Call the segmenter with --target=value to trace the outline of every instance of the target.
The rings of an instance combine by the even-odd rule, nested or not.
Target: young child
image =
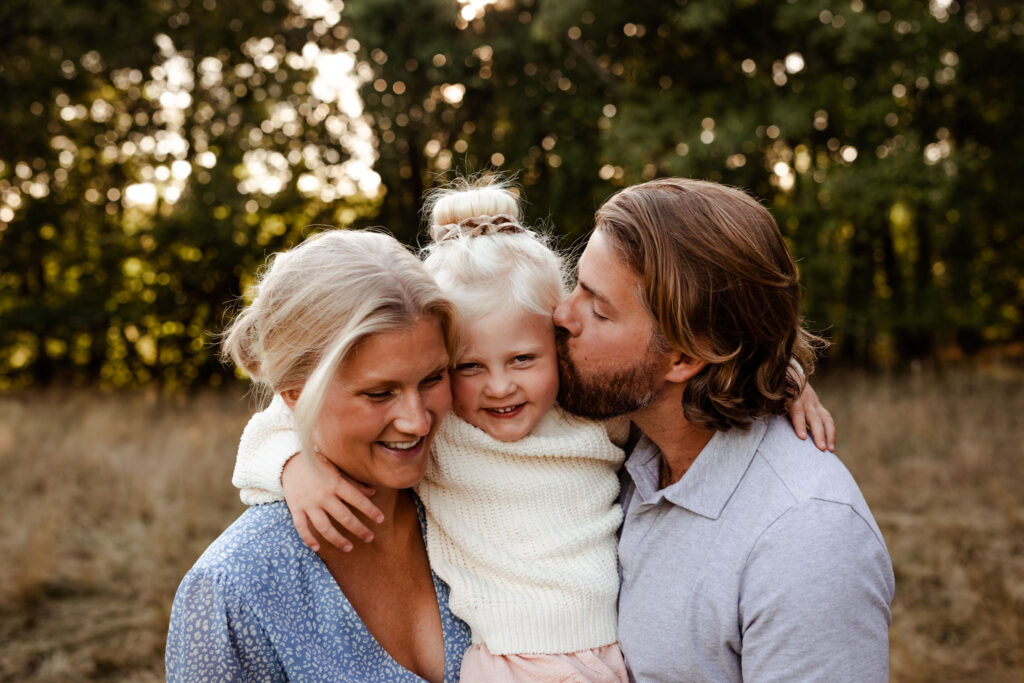
[[[427,546],[431,567],[451,587],[450,609],[471,627],[473,644],[463,660],[462,681],[534,680],[623,681],[628,679],[616,635],[617,569],[616,532],[621,520],[617,471],[624,458],[601,423],[575,418],[557,407],[558,369],[552,312],[565,295],[564,263],[539,234],[523,227],[518,201],[505,184],[482,181],[442,190],[432,198],[432,243],[425,249],[425,266],[461,313],[461,349],[454,360],[451,378],[453,409],[439,429],[426,475],[416,490],[427,512]],[[300,448],[290,411],[278,397],[268,410],[253,417],[243,434],[234,480],[248,504],[280,498],[282,467]],[[286,466],[307,470],[285,494],[294,517],[307,488],[336,490],[342,475],[323,467],[320,481],[296,458]],[[337,509],[303,509],[308,516],[330,514],[348,527]],[[616,436],[624,440],[628,421],[615,422]]]

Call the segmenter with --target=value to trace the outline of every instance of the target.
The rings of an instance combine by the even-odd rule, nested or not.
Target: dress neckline
[[[373,643],[373,647],[394,665],[418,680],[425,680],[396,661],[391,655],[379,642],[363,621],[321,558],[313,551],[303,545],[316,561],[321,577],[329,583],[356,617],[360,634],[365,636],[368,641]],[[448,661],[448,654],[449,640],[446,626],[456,626],[450,622],[455,618],[448,609],[449,619],[445,617],[446,608],[442,606],[442,590],[439,578],[432,568],[430,572],[441,626],[443,649],[442,654],[445,662],[444,681],[449,680]],[[419,497],[414,491],[410,490],[417,512],[417,516],[425,551],[427,546],[426,517],[425,510]]]

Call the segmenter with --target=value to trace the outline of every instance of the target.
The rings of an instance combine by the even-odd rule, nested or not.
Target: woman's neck
[[[395,514],[402,505],[404,500],[410,497],[408,489],[384,488],[377,486],[373,495],[370,499],[384,515],[384,521],[379,524],[372,522],[373,528],[377,528],[383,530],[394,524]]]
[[[411,489],[396,490],[377,487],[374,495],[369,498],[383,514],[385,520],[378,524],[354,509],[352,511],[374,535],[373,540],[368,543],[356,539],[350,552],[342,552],[329,543],[321,543],[320,558],[330,565],[336,562],[345,563],[363,558],[367,559],[395,552],[395,548],[407,545],[410,539],[421,536],[418,514]],[[339,529],[343,535],[348,535],[343,529]]]

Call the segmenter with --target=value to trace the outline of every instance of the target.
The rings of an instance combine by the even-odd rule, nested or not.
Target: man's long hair
[[[795,263],[773,218],[765,208],[743,191],[715,183],[679,178],[665,178],[624,189],[607,201],[596,213],[596,229],[610,238],[612,246],[641,279],[643,299],[654,317],[664,350],[676,349],[691,358],[705,361],[707,366],[687,382],[682,403],[687,421],[716,430],[747,427],[754,417],[783,413],[802,390],[803,380],[813,372],[815,352],[827,342],[803,329],[800,311],[800,289]]]

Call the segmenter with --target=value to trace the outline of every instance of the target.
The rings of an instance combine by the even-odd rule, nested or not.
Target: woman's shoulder
[[[294,528],[286,503],[280,502],[251,506],[230,525],[203,553],[192,568],[186,578],[198,576],[228,578],[233,576],[239,578],[265,566],[270,557],[296,557],[305,547]]]

